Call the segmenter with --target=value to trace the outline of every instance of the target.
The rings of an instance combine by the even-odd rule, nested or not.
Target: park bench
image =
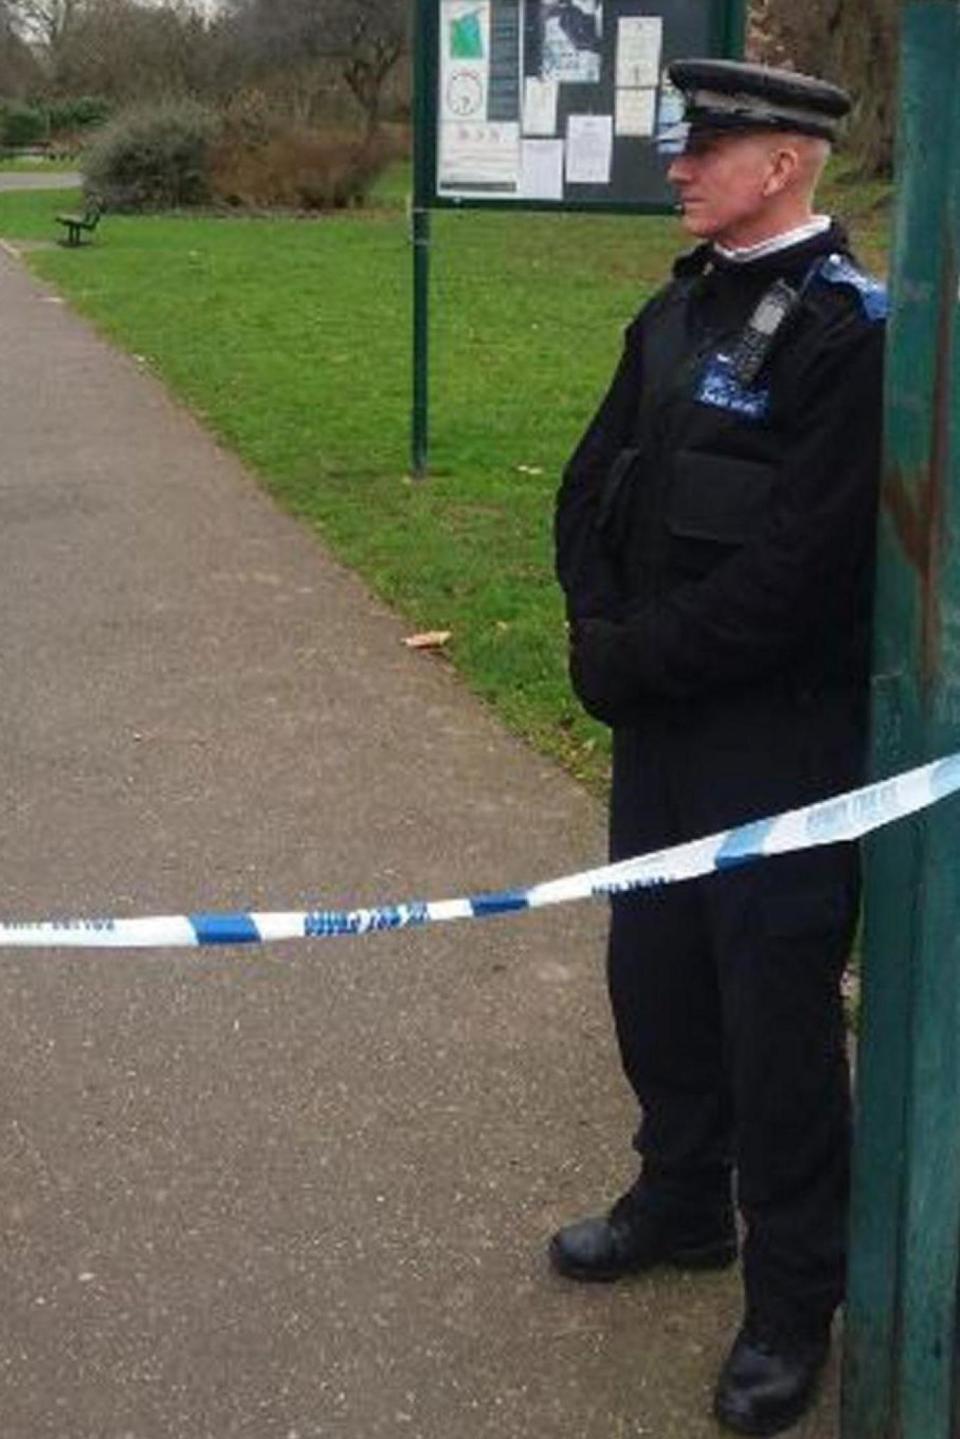
[[[57,222],[66,228],[66,237],[61,242],[70,247],[77,247],[82,244],[84,234],[92,235],[96,228],[103,212],[103,207],[97,199],[91,199],[87,203],[82,214],[60,214],[56,216]]]

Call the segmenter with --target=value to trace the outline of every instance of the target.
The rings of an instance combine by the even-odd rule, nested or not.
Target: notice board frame
[[[559,200],[538,200],[524,196],[482,195],[443,195],[438,188],[442,0],[414,0],[414,103],[413,190],[410,213],[413,266],[413,329],[411,439],[411,474],[417,480],[427,475],[429,446],[429,312],[431,220],[433,210],[469,210],[567,212],[602,214],[658,215],[672,212],[675,206],[667,199],[565,196]],[[742,59],[746,45],[748,0],[698,0],[706,13],[705,42],[699,53],[716,58]],[[662,16],[670,0],[650,0],[641,5],[635,0],[604,0],[605,24],[611,24],[627,15]],[[676,57],[674,39],[667,39],[666,26],[663,54],[666,61]],[[545,0],[519,0],[520,10],[542,6]],[[521,86],[526,71],[521,63]]]
[[[414,79],[414,208],[419,209],[471,209],[554,212],[659,214],[670,213],[674,207],[668,199],[595,193],[600,187],[577,187],[594,193],[566,194],[560,199],[534,199],[521,195],[444,193],[439,185],[441,106],[441,57],[444,0],[416,0],[416,19]],[[704,12],[703,43],[693,47],[699,55],[738,59],[743,57],[746,36],[748,0],[699,0],[699,8]],[[668,20],[670,10],[679,8],[676,0],[603,0],[607,64],[611,62],[611,47],[619,19],[635,16]],[[586,113],[597,113],[599,85],[561,85],[561,94],[581,93]],[[544,0],[516,0],[518,12],[527,26],[544,5]],[[663,63],[680,56],[668,22],[664,25]],[[521,88],[526,73],[521,66]],[[689,56],[690,48],[681,47]]]

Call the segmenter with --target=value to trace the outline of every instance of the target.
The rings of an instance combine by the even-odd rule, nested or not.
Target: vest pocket
[[[777,475],[776,466],[767,463],[682,450],[675,458],[665,517],[672,560],[685,577],[704,573],[727,557],[731,548],[743,545],[758,533],[769,513],[771,498]]]

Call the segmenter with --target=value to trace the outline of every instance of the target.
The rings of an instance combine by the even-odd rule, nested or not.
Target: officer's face
[[[689,137],[686,151],[674,159],[668,170],[668,178],[677,191],[682,208],[684,226],[692,235],[733,245],[746,245],[765,237],[763,230],[773,199],[782,192],[781,173],[785,150],[781,139],[769,134],[714,131],[694,132]]]

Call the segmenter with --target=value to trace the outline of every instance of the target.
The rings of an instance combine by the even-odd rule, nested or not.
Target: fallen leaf
[[[452,632],[445,630],[438,630],[419,633],[405,638],[403,642],[408,648],[417,650],[424,649],[440,648],[450,640]]]

